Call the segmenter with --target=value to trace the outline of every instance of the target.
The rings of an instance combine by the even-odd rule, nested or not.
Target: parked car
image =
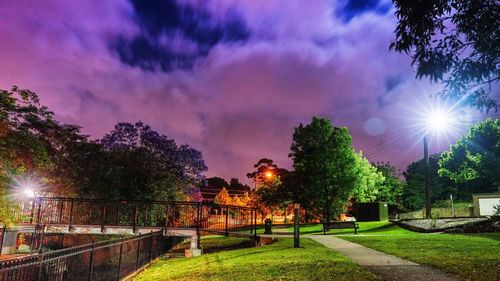
[[[353,216],[349,214],[341,214],[340,217],[340,221],[356,221],[356,218]]]

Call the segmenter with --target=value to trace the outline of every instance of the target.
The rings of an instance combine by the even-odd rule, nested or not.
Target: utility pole
[[[424,156],[425,168],[424,172],[425,176],[425,197],[426,217],[427,219],[431,218],[431,197],[430,176],[430,166],[429,162],[428,145],[428,139],[427,135],[425,135],[423,140],[424,146]]]

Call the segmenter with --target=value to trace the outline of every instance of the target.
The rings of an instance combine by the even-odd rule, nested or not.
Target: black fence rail
[[[43,252],[16,259],[0,261],[0,281],[36,281],[55,280],[59,281],[102,280],[121,280],[166,252],[174,245],[171,237],[163,237],[163,231],[159,231],[132,237],[104,241],[48,252]]]
[[[194,228],[209,231],[223,231],[227,233],[236,231],[254,234],[257,221],[257,208],[226,205],[219,205],[214,203],[200,202],[166,201],[136,201],[93,199],[44,197],[33,200],[29,208],[23,209],[22,217],[30,223],[40,225],[68,225],[69,229],[76,225],[101,226],[103,230],[108,226],[123,226],[132,227],[135,233],[137,228],[143,227],[174,228]]]

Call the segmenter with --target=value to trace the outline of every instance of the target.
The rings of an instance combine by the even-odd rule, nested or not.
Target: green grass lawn
[[[379,280],[376,276],[337,253],[309,239],[301,239],[301,248],[295,249],[291,238],[281,238],[273,244],[255,248],[250,248],[226,251],[203,255],[195,258],[180,258],[156,261],[150,267],[135,278],[136,281],[173,280],[229,280],[233,281],[244,280],[357,280]],[[230,243],[224,238],[214,238],[209,243],[215,244],[220,243]]]
[[[428,265],[450,273],[455,274],[467,279],[481,281],[500,280],[500,233],[490,234],[458,235],[460,234],[421,234],[408,231],[395,226],[386,227],[388,231],[384,232],[382,227],[378,227],[365,231],[365,235],[351,236],[342,236],[340,238],[356,243],[422,264]]]
[[[426,264],[450,273],[458,275],[471,280],[500,280],[500,233],[488,234],[461,235],[457,234],[426,234],[413,232],[399,227],[388,222],[359,222],[358,235],[353,235],[353,229],[330,230],[326,235],[338,235],[343,239],[353,242],[410,260],[422,264]],[[301,227],[301,234],[322,234],[322,226],[318,224]],[[292,232],[294,228],[289,228]]]
[[[220,235],[212,235],[208,236],[202,236],[200,243],[204,253],[211,253],[218,252],[224,250],[230,250],[253,247],[255,243],[254,243],[252,239],[246,238],[231,237],[227,237]],[[185,241],[174,248],[171,252],[184,252],[185,249],[189,249],[190,245],[190,241]]]

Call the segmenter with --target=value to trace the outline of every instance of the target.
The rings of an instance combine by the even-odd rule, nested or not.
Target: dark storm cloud
[[[337,4],[339,8],[337,11],[337,16],[338,16],[345,21],[349,21],[354,17],[367,12],[373,12],[381,14],[385,14],[391,9],[392,5],[391,1],[383,0],[342,0]]]
[[[233,11],[229,11],[223,19],[216,18],[201,6],[197,6],[186,3],[178,3],[174,0],[149,1],[141,0],[131,0],[136,24],[140,27],[140,33],[131,38],[122,35],[111,42],[111,49],[117,53],[121,61],[132,66],[137,66],[146,70],[161,70],[167,72],[174,68],[189,69],[196,59],[206,56],[214,46],[220,43],[233,43],[243,41],[249,38],[250,34],[243,20]]]

